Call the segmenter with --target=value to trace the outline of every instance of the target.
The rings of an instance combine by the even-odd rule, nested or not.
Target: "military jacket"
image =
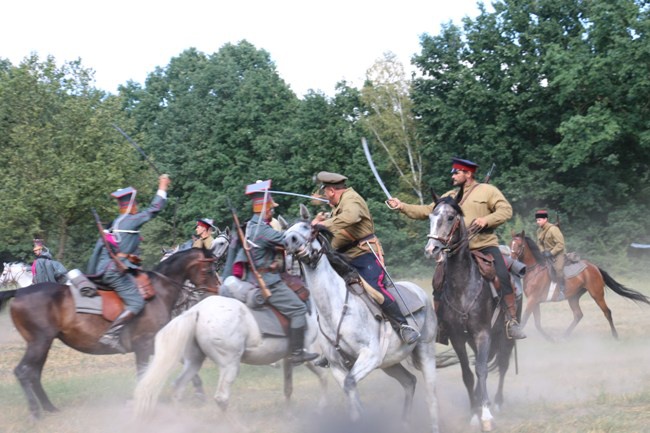
[[[50,282],[58,282],[62,283],[65,282],[67,270],[60,262],[53,260],[51,254],[44,250],[32,264],[33,283]]]
[[[486,218],[488,225],[483,231],[471,239],[469,245],[470,249],[474,250],[492,246],[498,246],[499,242],[494,230],[512,217],[512,207],[500,190],[491,184],[481,183],[476,183],[464,186],[464,200],[461,206],[464,216],[464,224],[468,227],[474,219],[481,217]],[[435,202],[428,205],[418,205],[404,204],[401,210],[405,215],[413,219],[427,219],[435,206]],[[444,194],[443,197],[449,196],[455,197],[458,190],[451,190]]]
[[[164,207],[167,201],[166,197],[157,193],[146,210],[133,214],[122,215],[114,220],[109,230],[112,234],[117,243],[116,253],[139,255],[139,248],[141,240],[140,229],[144,224],[156,216]],[[99,238],[89,261],[87,273],[99,275],[104,273],[114,263],[105,247],[103,241]],[[138,268],[138,265],[132,263],[125,257],[117,258],[128,268]]]
[[[362,240],[372,238],[374,234],[374,223],[366,202],[353,188],[348,188],[342,193],[338,205],[334,207],[331,213],[331,217],[320,223],[333,233],[332,247],[336,249],[345,248],[358,240]],[[364,242],[345,251],[347,258],[353,259],[362,255],[370,252],[369,248]]]
[[[200,238],[195,240],[192,244],[192,248],[204,248],[208,250],[210,250],[212,247],[214,240],[213,236],[209,236],[204,239]]]
[[[565,252],[565,243],[563,235],[560,230],[556,225],[547,222],[547,223],[537,229],[537,244],[542,252],[550,251],[554,257]]]
[[[259,214],[255,214],[247,224],[246,233],[246,238],[252,242],[247,245],[250,247],[250,253],[254,266],[260,273],[265,283],[270,286],[282,280],[280,274],[281,269],[271,271],[273,263],[283,258],[283,246],[284,234],[274,229],[266,222],[262,221]],[[245,250],[241,249],[238,251],[234,262],[243,262],[248,263]],[[255,275],[250,271],[246,273],[246,280],[253,284],[258,285]]]

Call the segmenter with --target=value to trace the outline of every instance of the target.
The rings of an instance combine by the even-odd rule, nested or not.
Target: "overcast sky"
[[[131,80],[141,83],[157,66],[165,67],[172,58],[193,47],[206,54],[217,52],[225,43],[236,43],[245,39],[258,48],[269,52],[279,74],[299,97],[312,88],[333,96],[335,84],[344,79],[354,86],[360,86],[368,68],[386,52],[392,51],[407,68],[412,55],[421,52],[419,41],[422,34],[438,35],[441,24],[450,21],[459,24],[463,16],[475,17],[478,13],[477,0],[402,0],[393,2],[362,0],[330,0],[316,4],[306,0],[234,0],[228,1],[170,0],[116,0],[99,2],[84,0],[21,0],[4,3],[0,23],[0,57],[9,59],[15,66],[34,51],[43,59],[48,55],[54,56],[58,64],[80,58],[84,67],[94,69],[97,87],[115,93],[119,85]]]

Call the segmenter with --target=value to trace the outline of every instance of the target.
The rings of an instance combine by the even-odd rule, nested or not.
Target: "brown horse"
[[[43,367],[54,339],[58,338],[71,348],[89,354],[111,354],[118,353],[106,346],[99,344],[98,340],[112,323],[99,315],[75,312],[75,302],[69,286],[53,283],[40,283],[15,290],[0,292],[0,309],[4,300],[15,297],[9,309],[14,325],[27,343],[25,354],[14,371],[26,396],[32,418],[40,418],[42,410],[52,412],[57,411],[42,387],[41,378]],[[154,271],[147,272],[156,292],[155,297],[148,301],[144,309],[123,331],[123,345],[135,353],[137,372],[141,374],[153,352],[154,338],[157,331],[170,321],[172,308],[181,294],[184,281],[190,280],[197,288],[216,293],[219,283],[214,267],[216,258],[202,249],[190,249],[178,253],[158,264]]]
[[[650,299],[641,293],[626,287],[616,281],[606,272],[594,264],[586,260],[581,260],[586,267],[576,275],[565,279],[565,298],[560,298],[557,293],[549,295],[550,287],[552,282],[550,268],[536,243],[522,231],[521,233],[512,235],[511,256],[525,264],[527,269],[524,279],[524,290],[527,300],[522,322],[522,328],[526,323],[532,311],[536,327],[541,334],[551,341],[551,337],[541,328],[541,319],[540,306],[542,302],[567,300],[573,313],[573,320],[563,335],[568,337],[584,315],[579,305],[579,300],[582,295],[588,292],[600,308],[608,321],[614,338],[618,338],[618,334],[614,325],[611,311],[605,301],[605,285],[621,296],[637,302],[650,303]]]

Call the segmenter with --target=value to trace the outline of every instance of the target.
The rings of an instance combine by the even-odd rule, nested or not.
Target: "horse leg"
[[[320,396],[318,404],[318,413],[322,412],[327,406],[328,403],[327,398],[327,384],[328,386],[326,370],[320,367],[315,366],[313,363],[309,362],[304,364],[309,370],[317,376],[320,384],[321,390]]]
[[[573,330],[577,325],[583,317],[583,313],[579,305],[579,300],[581,295],[580,293],[568,299],[568,303],[573,313],[573,321],[566,330],[564,334],[564,338],[569,337]]]
[[[412,408],[413,398],[417,381],[416,377],[400,364],[396,364],[383,369],[384,372],[398,381],[403,388],[405,393],[405,397],[402,415],[402,423],[405,431],[407,430],[409,423],[409,418]]]
[[[359,420],[363,411],[363,407],[360,400],[357,392],[356,394],[356,384],[351,384],[348,379],[349,375],[347,370],[333,362],[331,362],[330,367],[334,378],[346,394],[348,398],[350,405],[349,411],[351,420],[355,422]],[[350,387],[354,388],[350,391]]]
[[[184,354],[183,363],[183,369],[181,373],[173,382],[173,400],[177,402],[181,400],[185,389],[188,382],[191,380],[195,388],[195,396],[199,398],[200,401],[205,401],[205,393],[204,393],[201,380],[198,374],[206,357],[206,356],[195,343],[187,346]],[[197,386],[197,379],[198,381],[198,389]]]
[[[32,419],[39,419],[41,416],[41,408],[46,411],[53,412],[59,411],[51,402],[42,386],[41,379],[42,370],[52,343],[53,339],[48,337],[29,342],[24,356],[14,370],[14,373],[22,387],[27,399],[29,409]]]
[[[461,368],[463,381],[469,396],[471,412],[476,415],[477,408],[477,404],[474,389],[475,380],[474,375],[470,367],[465,341],[461,338],[454,336],[450,338],[453,347],[458,357]]]
[[[532,312],[534,320],[535,326],[538,331],[543,337],[549,341],[554,341],[553,337],[544,331],[541,324],[541,310],[540,303],[536,303],[532,309]]]
[[[284,391],[285,402],[288,408],[290,405],[291,398],[293,391],[293,365],[288,358],[283,358],[283,369],[284,387],[283,391]]]
[[[591,296],[600,308],[609,323],[611,331],[612,336],[616,339],[618,339],[618,334],[613,322],[613,319],[611,311],[606,303],[604,295],[604,288],[595,293],[591,289],[589,292]]]
[[[425,384],[425,396],[429,411],[431,424],[431,429],[432,433],[438,433],[439,429],[438,422],[438,404],[435,389],[436,373],[437,375],[436,365],[435,342],[428,343],[420,341],[416,346],[413,353],[414,363],[422,373]]]
[[[506,374],[509,368],[511,352],[517,342],[513,340],[507,341],[504,335],[498,337],[501,343],[497,349],[496,360],[498,367],[499,374],[498,387],[494,399],[495,407],[497,411],[501,410],[504,401],[503,394],[504,383]]]
[[[482,431],[492,431],[492,416],[489,407],[490,403],[487,389],[488,361],[491,341],[489,332],[481,330],[475,338],[476,352],[475,368],[477,380],[476,393],[476,399],[480,401],[480,410],[479,415],[481,422]]]

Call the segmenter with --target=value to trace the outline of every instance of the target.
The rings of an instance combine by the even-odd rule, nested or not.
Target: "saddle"
[[[101,314],[106,320],[113,321],[124,309],[124,303],[114,290],[100,282],[101,276],[95,275],[86,275],[77,269],[69,271],[68,276],[71,282],[70,287],[72,293],[75,300],[76,308],[78,312],[94,314]],[[139,292],[146,302],[155,296],[155,290],[147,273],[145,272],[137,272],[134,277]]]
[[[486,281],[493,284],[495,289],[500,289],[500,282],[496,274],[496,269],[494,263],[494,257],[490,254],[484,254],[477,250],[471,252],[472,256],[477,264],[480,273]],[[438,292],[442,291],[445,274],[443,266],[437,266],[434,272],[432,282],[432,287],[434,292]]]
[[[220,295],[236,299],[245,304],[251,311],[258,322],[260,328],[264,334],[272,336],[287,336],[289,327],[289,319],[273,306],[265,300],[258,285],[230,276],[224,281]],[[302,302],[307,302],[310,296],[310,292],[306,287],[301,277],[283,271],[280,275],[282,280],[298,297]],[[279,328],[275,325],[279,322]]]

